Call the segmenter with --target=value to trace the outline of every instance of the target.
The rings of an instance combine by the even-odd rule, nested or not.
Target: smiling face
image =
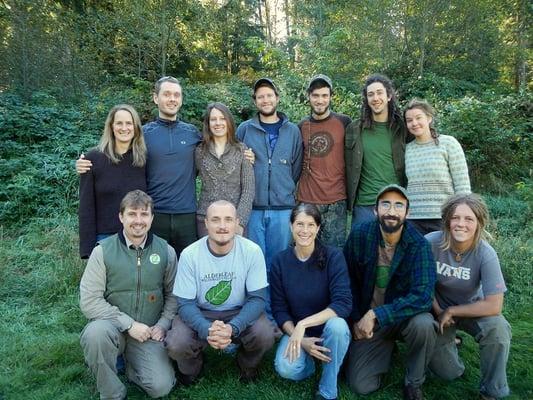
[[[388,95],[385,86],[380,82],[375,82],[366,87],[366,93],[367,101],[372,111],[373,118],[375,121],[386,122],[388,118],[388,104],[392,97]]]
[[[123,226],[125,234],[131,242],[142,241],[150,229],[153,219],[153,215],[150,208],[138,208],[126,207],[123,212],[119,213],[119,218]]]
[[[274,115],[276,111],[279,100],[279,98],[276,94],[273,88],[269,86],[261,86],[256,90],[255,95],[254,101],[258,111],[262,115],[268,117]]]
[[[407,217],[408,204],[406,199],[399,193],[395,191],[390,191],[383,194],[378,201],[375,212],[378,218],[382,231],[386,233],[394,233],[401,229]]]
[[[182,104],[182,87],[177,83],[166,81],[161,84],[159,92],[153,94],[153,101],[158,107],[160,117],[169,120],[176,120],[176,116],[180,109]]]
[[[427,115],[422,109],[418,108],[413,108],[406,111],[405,115],[405,119],[406,125],[410,133],[414,135],[417,141],[426,142],[431,140],[431,136],[430,125],[432,121],[431,116]]]
[[[118,110],[114,115],[112,125],[112,129],[115,142],[125,146],[129,146],[134,137],[135,132],[135,128],[134,121],[132,116],[129,111],[123,110]]]
[[[325,87],[314,89],[309,95],[309,100],[312,110],[313,116],[320,118],[321,117],[325,117],[329,114],[329,110],[331,98],[331,89],[326,86]]]
[[[476,216],[470,207],[464,203],[457,206],[451,216],[450,221],[450,232],[452,239],[452,247],[459,249],[467,249],[471,247],[474,241],[478,227],[478,221]]]
[[[236,209],[231,203],[224,201],[220,201],[212,204],[208,207],[205,222],[210,243],[218,247],[224,247],[231,243],[234,239],[236,231],[236,228],[239,222],[236,213]]]
[[[303,212],[299,212],[296,216],[291,226],[291,230],[293,239],[297,247],[309,247],[314,246],[315,240],[317,236],[320,226],[318,225],[313,217]]]
[[[227,137],[227,123],[226,119],[224,115],[219,109],[213,108],[210,113],[209,118],[209,129],[211,134],[215,137]]]

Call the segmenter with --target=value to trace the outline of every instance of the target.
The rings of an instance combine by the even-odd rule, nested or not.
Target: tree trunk
[[[516,89],[520,93],[525,93],[527,82],[527,61],[526,54],[528,45],[527,30],[527,7],[526,0],[518,0],[517,21],[517,44],[515,82]]]

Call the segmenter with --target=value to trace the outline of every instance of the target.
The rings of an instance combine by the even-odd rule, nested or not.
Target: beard
[[[382,230],[386,233],[394,233],[401,229],[405,222],[405,218],[401,218],[393,216],[379,216],[379,223]],[[392,225],[388,225],[386,221],[396,221],[396,224]]]
[[[213,241],[217,246],[222,247],[223,247],[230,243],[233,239],[234,238],[227,240],[223,241],[217,240],[213,240]]]
[[[329,106],[327,107],[325,107],[324,110],[320,112],[317,108],[312,107],[312,113],[318,116],[321,116],[329,112]]]
[[[259,111],[259,114],[263,116],[267,117],[274,116],[272,115],[276,114],[277,110],[276,108],[273,108],[272,111],[269,112]]]

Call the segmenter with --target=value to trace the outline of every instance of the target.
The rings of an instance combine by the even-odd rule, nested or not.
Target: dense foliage
[[[29,218],[54,215],[61,211],[75,212],[77,205],[77,193],[78,181],[73,164],[78,155],[97,144],[108,109],[113,105],[122,102],[129,102],[139,110],[145,123],[153,117],[155,110],[149,95],[151,83],[137,80],[127,89],[109,88],[80,105],[64,103],[56,97],[42,92],[34,93],[29,103],[16,95],[0,95],[0,219],[4,226],[25,224]],[[477,98],[466,97],[448,102],[438,101],[436,105],[439,112],[439,131],[456,136],[464,146],[475,190],[504,191],[516,183],[526,191],[531,191],[532,141],[531,94],[518,95],[494,95]],[[249,88],[237,80],[214,84],[184,84],[185,102],[180,116],[200,127],[203,112],[208,101],[221,100],[229,105],[238,122],[247,118],[253,110]],[[281,108],[296,122],[309,111],[301,95],[301,82],[291,86],[289,81],[281,83],[282,99]],[[356,118],[359,112],[360,95],[345,88],[338,88],[335,98],[336,109]]]
[[[259,74],[282,75],[295,72],[301,77],[317,72],[327,73],[344,86],[350,86],[375,70],[385,72],[395,80],[407,84],[401,91],[409,92],[415,80],[429,78],[440,85],[442,90],[465,93],[493,88],[503,91],[526,91],[531,72],[532,3],[525,0],[477,0],[474,8],[469,0],[382,0],[376,8],[376,1],[316,0],[104,0],[1,0],[0,8],[0,87],[8,87],[22,93],[28,100],[34,91],[52,88],[66,98],[75,99],[88,88],[100,89],[103,83],[118,82],[128,77],[152,81],[157,77],[169,74],[188,78],[195,82],[216,82],[236,76],[249,83]]]

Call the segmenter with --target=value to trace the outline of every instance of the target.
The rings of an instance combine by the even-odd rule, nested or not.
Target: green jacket
[[[164,240],[152,234],[148,234],[144,247],[140,249],[128,248],[122,231],[102,241],[92,252],[80,282],[80,308],[84,315],[91,320],[103,319],[111,321],[116,328],[123,332],[135,321],[151,326],[156,325],[168,330],[177,310],[177,302],[172,293],[176,272],[177,262],[175,252]]]
[[[152,326],[157,322],[162,312],[164,300],[163,289],[164,276],[167,263],[167,243],[162,239],[153,235],[149,235],[144,248],[133,249],[127,247],[121,231],[117,235],[101,242],[106,270],[106,289],[103,297],[111,304],[118,307],[122,311],[129,315],[137,321]]]
[[[355,120],[346,128],[344,152],[346,173],[347,199],[347,204],[348,210],[352,210],[355,204],[356,197],[362,169],[363,159],[363,146],[361,134],[363,129],[361,120]],[[401,185],[405,187],[407,183],[405,172],[405,146],[408,139],[408,133],[402,120],[400,123],[393,124],[392,156],[394,165],[394,169]]]

